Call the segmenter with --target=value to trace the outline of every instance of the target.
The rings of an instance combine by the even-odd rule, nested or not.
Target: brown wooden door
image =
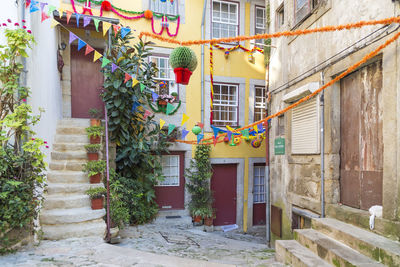
[[[104,82],[103,74],[100,72],[101,68],[101,62],[99,61],[93,62],[93,56],[92,54],[85,56],[85,47],[78,51],[76,46],[71,46],[71,114],[72,118],[89,118],[88,109],[95,108],[99,110],[103,113],[104,105],[99,95]]]
[[[349,206],[366,210],[375,205],[382,205],[383,154],[382,131],[382,63],[381,60],[364,67],[341,80],[341,125],[340,176],[341,198],[342,203]]]
[[[216,164],[212,166],[213,170],[213,175],[211,181],[211,189],[213,193],[214,200],[213,207],[216,211],[216,217],[213,224],[217,226],[222,225],[228,225],[236,223],[236,207],[237,165],[235,164]]]
[[[185,188],[184,167],[184,152],[171,152],[170,154],[162,156],[162,161],[163,173],[165,177],[165,180],[155,187],[156,201],[160,209],[164,210],[175,209],[184,209],[184,192]]]

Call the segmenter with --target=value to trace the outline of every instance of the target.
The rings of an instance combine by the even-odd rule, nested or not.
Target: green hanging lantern
[[[197,65],[197,58],[195,52],[191,49],[187,47],[176,47],[171,53],[169,58],[169,62],[171,66],[174,70],[176,83],[186,85],[188,84],[191,74],[196,69]]]
[[[197,135],[196,136],[201,133],[201,129],[202,130],[200,126],[197,125],[193,127],[192,130],[193,134]]]

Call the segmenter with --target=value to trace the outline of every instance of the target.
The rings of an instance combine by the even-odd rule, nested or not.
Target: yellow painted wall
[[[264,55],[258,52],[254,53],[255,61],[252,63],[248,61],[248,54],[240,50],[232,51],[227,59],[225,58],[223,50],[214,50],[214,76],[241,77],[246,78],[246,87],[245,92],[239,92],[240,97],[244,96],[246,98],[245,115],[245,125],[249,125],[249,105],[247,100],[249,96],[249,85],[250,79],[255,79],[264,80],[265,76]],[[248,157],[265,157],[265,140],[261,148],[255,149],[251,147],[250,143],[242,141],[241,145],[234,147],[228,145],[224,143],[220,143],[212,149],[211,158],[245,158],[244,197],[243,222],[244,230],[247,231],[247,210],[248,188]],[[187,128],[190,130],[195,124],[201,120],[201,68],[200,64],[201,54],[201,46],[192,46],[191,48],[196,52],[199,64],[197,68],[194,72],[186,89],[186,98],[187,108],[186,113],[190,118],[187,123]],[[201,21],[204,1],[185,0],[185,24],[181,24],[178,35],[175,39],[182,40],[192,40],[201,38]],[[136,31],[133,33],[137,36],[142,31],[152,32],[151,25],[151,20],[147,20],[143,18],[134,20],[126,20],[118,16],[111,12],[104,12],[103,16],[118,18],[123,26],[129,26]],[[142,11],[142,0],[113,0],[112,3],[121,8],[129,10]],[[245,34],[250,36],[250,19],[255,19],[250,17],[250,3],[245,3]],[[209,46],[205,46],[205,76],[209,75]],[[148,38],[147,41],[153,41],[157,46],[164,47],[174,47],[169,44]],[[73,10],[69,4],[62,3],[64,10]],[[94,16],[98,16],[100,10],[93,8]],[[170,23],[171,32],[175,32],[174,23]],[[191,140],[195,139],[194,134],[189,134],[187,138]],[[155,25],[156,31],[160,30],[160,22]],[[82,6],[77,6],[78,13],[82,10]],[[249,48],[249,42],[245,41],[245,47]],[[206,137],[212,136],[212,133],[206,133]],[[165,30],[163,36],[168,37]],[[205,110],[210,108],[205,105]],[[210,119],[205,116],[205,120]],[[194,154],[194,146],[192,151]]]

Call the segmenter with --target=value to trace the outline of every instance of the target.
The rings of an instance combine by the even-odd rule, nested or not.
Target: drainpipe
[[[265,176],[266,194],[266,241],[268,246],[271,247],[271,211],[270,190],[270,183],[269,160],[270,162],[269,155],[269,126],[268,122],[269,121],[265,122],[265,132],[266,154]],[[269,65],[268,63],[267,70],[268,72],[267,77],[266,92],[269,93]],[[268,101],[266,101],[266,117],[268,117],[268,112],[269,110],[268,105]]]
[[[324,181],[324,132],[324,89],[321,93],[320,97],[321,117],[320,141],[321,149],[321,218],[325,218],[325,202]],[[324,84],[324,75],[322,71],[321,73],[321,86],[325,85]]]
[[[22,74],[22,79],[20,79],[20,82],[21,86],[26,87],[27,83],[27,74],[26,59],[25,57],[21,57],[23,67]],[[20,25],[24,25],[24,23],[22,23],[22,20],[25,20],[25,13],[24,0],[22,0],[19,2],[21,14],[20,23]],[[19,97],[19,92],[18,95]]]
[[[205,44],[201,45],[201,123],[205,124],[204,123],[204,99],[205,83],[204,64],[204,45]],[[204,0],[204,4],[203,9],[201,27],[201,40],[204,40],[205,36],[205,18],[206,12],[207,0]]]

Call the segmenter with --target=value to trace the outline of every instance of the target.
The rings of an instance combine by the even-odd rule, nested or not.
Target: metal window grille
[[[173,92],[178,92],[177,84],[174,81],[174,74],[172,69],[169,64],[169,58],[167,57],[155,56],[151,56],[150,58],[150,62],[155,64],[158,70],[158,71],[155,76],[155,80],[162,81],[166,82],[166,87],[161,89],[158,85],[155,91],[158,94],[170,94]]]
[[[263,86],[256,86],[255,89],[254,111],[254,121],[258,121],[264,118],[265,116],[265,109],[266,105],[265,94],[265,87]]]
[[[234,37],[238,36],[239,18],[238,4],[229,2],[219,1],[213,1],[212,12],[212,37],[217,38]]]
[[[164,180],[158,182],[158,186],[179,186],[179,179],[180,181],[179,172],[179,155],[164,155],[161,157],[162,167],[162,171],[164,179]]]
[[[154,12],[163,14],[167,15],[171,15],[175,16],[178,15],[178,0],[171,1],[167,0],[169,1],[162,2],[158,0],[149,0],[149,4],[150,10],[152,10]]]
[[[264,34],[266,31],[266,19],[265,8],[261,7],[256,7],[255,9],[256,17],[255,30],[255,34]],[[264,43],[264,39],[259,39],[255,40],[256,45],[261,48],[263,48],[263,46],[257,44],[262,44]]]
[[[265,166],[254,166],[254,173],[253,192],[253,203],[265,203]]]
[[[238,126],[238,85],[222,84],[214,84],[213,114],[214,114],[213,121],[214,125],[219,126],[224,126],[228,125],[233,126]]]

